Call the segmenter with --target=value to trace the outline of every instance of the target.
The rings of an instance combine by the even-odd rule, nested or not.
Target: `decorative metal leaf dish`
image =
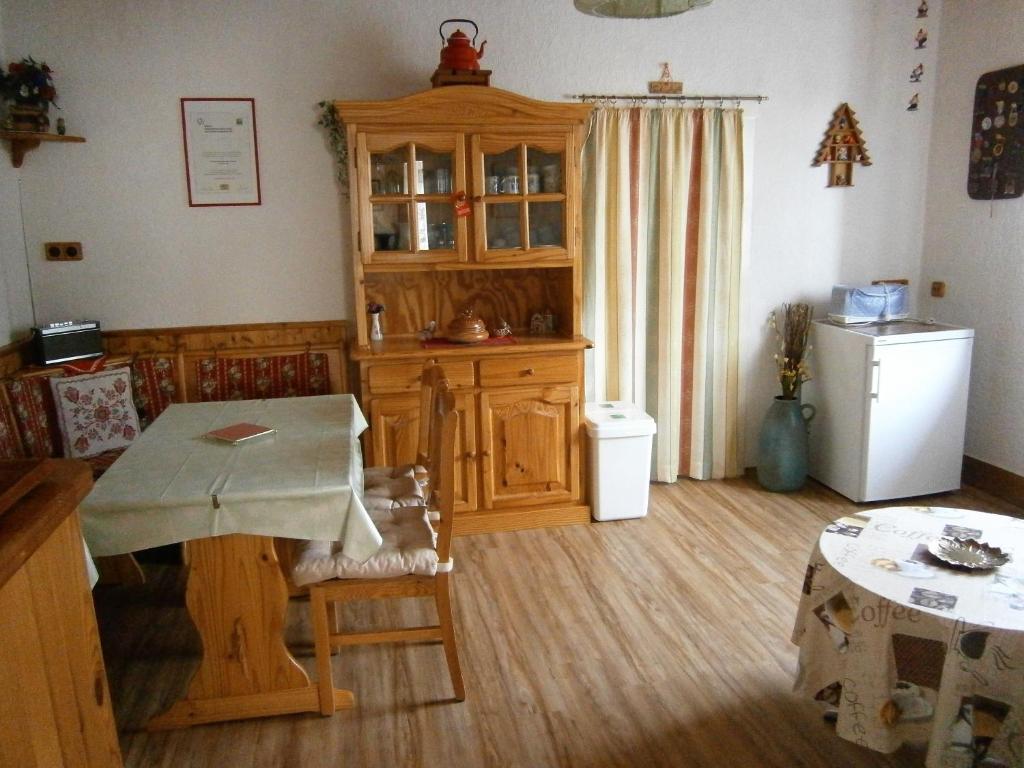
[[[986,570],[1002,566],[1012,559],[1010,554],[998,548],[972,538],[961,538],[949,536],[942,536],[931,540],[928,544],[928,551],[933,555],[944,562],[955,566],[976,570]]]

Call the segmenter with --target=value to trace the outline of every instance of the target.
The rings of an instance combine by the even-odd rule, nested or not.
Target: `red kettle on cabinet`
[[[439,27],[439,33],[444,44],[441,50],[439,69],[464,70],[479,71],[479,59],[483,57],[486,41],[482,42],[479,51],[473,47],[478,33],[478,26],[471,19],[446,19]],[[472,40],[465,33],[458,29],[446,39],[443,33],[443,27],[450,22],[462,22],[472,25],[474,32]]]

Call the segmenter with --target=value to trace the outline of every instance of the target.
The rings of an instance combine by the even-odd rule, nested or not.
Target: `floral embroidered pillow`
[[[50,379],[51,387],[55,401],[59,426],[64,446],[64,456],[72,458],[87,458],[118,448],[126,447],[134,441],[140,432],[138,416],[133,402],[129,369],[119,368],[98,373]]]

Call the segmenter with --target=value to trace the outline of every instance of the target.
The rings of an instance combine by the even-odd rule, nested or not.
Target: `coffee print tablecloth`
[[[1024,767],[1024,520],[968,510],[932,507],[893,507],[867,511],[832,522],[819,538],[808,564],[792,639],[800,648],[796,691],[831,704],[838,710],[837,732],[841,737],[882,752],[894,752],[905,741],[928,741],[926,765],[930,768],[960,768],[974,765]],[[946,567],[926,550],[928,541],[941,535],[972,536],[1013,554],[1015,560],[992,571],[972,572]]]

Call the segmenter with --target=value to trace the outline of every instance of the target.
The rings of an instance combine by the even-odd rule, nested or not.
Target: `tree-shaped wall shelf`
[[[837,107],[813,164],[817,167],[826,163],[829,167],[828,187],[840,187],[853,186],[852,172],[853,164],[858,163],[866,166],[872,164],[860,128],[853,111],[846,102]]]
[[[17,168],[21,167],[26,153],[40,146],[41,142],[62,142],[81,143],[86,141],[84,137],[46,133],[23,131],[0,131],[0,139],[9,142],[13,167]]]

